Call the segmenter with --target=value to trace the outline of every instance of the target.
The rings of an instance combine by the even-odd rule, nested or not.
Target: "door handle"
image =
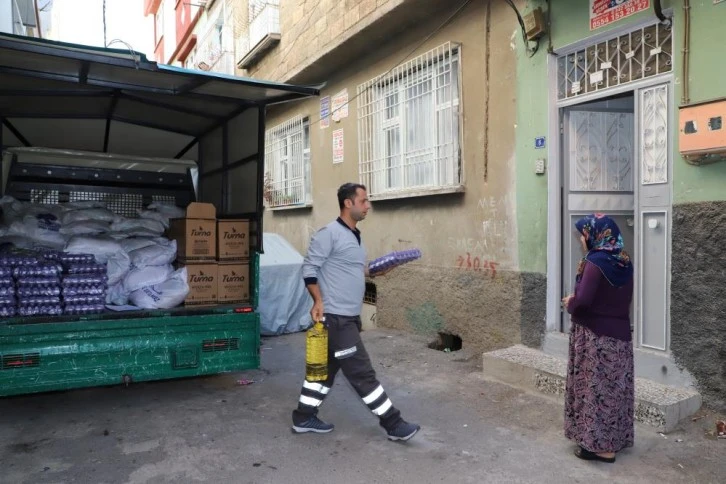
[[[648,227],[651,229],[655,229],[659,227],[659,221],[656,219],[649,219],[648,222]]]

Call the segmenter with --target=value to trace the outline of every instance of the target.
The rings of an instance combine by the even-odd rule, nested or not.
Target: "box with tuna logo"
[[[249,265],[246,263],[220,263],[218,267],[218,303],[225,304],[245,303],[250,301],[249,286]]]
[[[225,261],[235,261],[248,260],[250,256],[249,225],[250,224],[248,220],[239,219],[231,220],[221,219],[217,221],[217,257],[220,262]]]
[[[181,262],[203,262],[216,260],[216,241],[217,237],[216,212],[214,205],[205,203],[192,203],[187,206],[185,218],[170,220],[169,238],[177,241],[177,260]]]
[[[216,304],[218,300],[219,278],[218,267],[216,263],[211,263],[207,264],[186,264],[187,271],[188,283],[190,291],[185,301],[185,305],[207,305]]]

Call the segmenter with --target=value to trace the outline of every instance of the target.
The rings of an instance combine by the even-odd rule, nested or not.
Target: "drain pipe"
[[[683,90],[681,102],[682,105],[686,105],[690,103],[689,90],[689,61],[690,39],[690,0],[683,0],[684,18],[684,30],[683,59],[682,86]]]

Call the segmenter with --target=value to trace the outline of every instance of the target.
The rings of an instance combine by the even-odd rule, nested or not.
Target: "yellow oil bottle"
[[[325,327],[322,322],[318,321],[307,331],[306,338],[306,381],[325,381],[328,377],[327,371],[328,365],[328,331]]]

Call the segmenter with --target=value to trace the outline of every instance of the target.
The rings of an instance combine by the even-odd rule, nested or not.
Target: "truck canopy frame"
[[[17,147],[39,147],[136,156],[195,160],[199,170],[199,199],[216,205],[220,216],[246,216],[254,219],[257,233],[262,234],[265,114],[267,106],[319,95],[319,87],[293,85],[184,69],[150,62],[145,55],[131,50],[99,48],[0,33],[0,148]],[[262,236],[257,238],[257,249],[262,252]]]

